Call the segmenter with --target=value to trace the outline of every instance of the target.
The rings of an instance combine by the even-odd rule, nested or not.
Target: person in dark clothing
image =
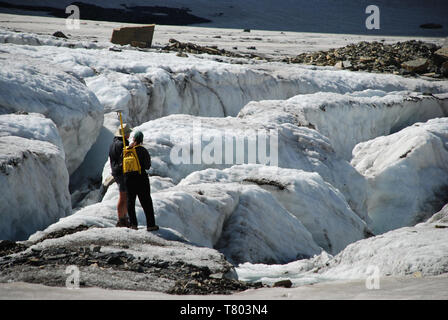
[[[139,131],[134,133],[134,140],[130,147],[135,147],[138,158],[141,168],[141,172],[130,172],[125,174],[125,181],[127,193],[127,207],[130,223],[130,227],[133,229],[137,229],[137,221],[135,209],[135,204],[137,195],[146,216],[147,228],[148,231],[154,231],[160,229],[155,223],[154,211],[152,199],[150,193],[150,185],[148,175],[146,172],[151,166],[151,158],[149,153],[146,148],[141,145],[143,141],[143,133]]]
[[[116,132],[112,143],[109,149],[109,157],[112,175],[119,188],[119,197],[117,205],[118,221],[116,225],[118,227],[128,227],[129,223],[127,215],[127,201],[126,184],[125,184],[122,166],[123,150],[123,140],[122,136],[121,127],[119,127]],[[129,144],[129,137],[132,130],[127,124],[123,124],[123,129],[125,136],[125,142],[128,147]]]

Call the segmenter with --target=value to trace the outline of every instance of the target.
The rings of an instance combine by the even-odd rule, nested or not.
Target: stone
[[[427,70],[428,64],[428,59],[422,58],[418,58],[418,59],[407,61],[403,63],[402,64],[401,66],[407,70],[411,72],[424,72]]]
[[[440,70],[441,74],[445,76],[448,76],[448,61],[447,61],[443,63]]]
[[[343,62],[342,61],[338,61],[334,66],[334,67],[339,69],[343,69]]]
[[[149,26],[133,27],[125,27],[114,29],[111,38],[111,42],[115,44],[124,45],[130,44],[132,46],[142,48],[147,48],[151,47],[155,25],[147,25]]]
[[[444,60],[448,60],[448,47],[444,47],[434,52],[435,55]]]
[[[351,62],[348,60],[346,60],[342,62],[343,68],[351,68],[352,66]]]
[[[68,39],[68,38],[65,34],[60,31],[55,31],[57,32],[53,33],[53,36],[56,37],[61,38]]]
[[[280,287],[291,288],[292,284],[291,280],[287,279],[285,280],[281,280],[277,282],[274,283],[273,287]]]
[[[375,60],[375,58],[371,57],[361,56],[359,59],[360,62],[371,62]]]

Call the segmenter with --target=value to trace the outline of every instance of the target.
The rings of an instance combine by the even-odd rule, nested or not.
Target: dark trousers
[[[131,225],[136,226],[138,225],[136,215],[135,208],[135,204],[137,195],[144,211],[146,218],[147,226],[155,226],[154,210],[152,200],[150,193],[150,185],[148,175],[145,173],[141,175],[137,173],[135,174],[126,174],[125,181],[126,181],[127,197],[127,205],[128,213]]]

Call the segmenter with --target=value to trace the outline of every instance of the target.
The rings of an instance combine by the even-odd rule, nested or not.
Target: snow
[[[357,170],[367,178],[368,185],[367,190],[369,196],[367,201],[368,213],[373,222],[373,229],[375,233],[380,233],[401,227],[414,225],[427,219],[441,208],[446,202],[446,190],[448,175],[448,118],[431,119],[424,123],[417,123],[398,132],[387,136],[383,136],[357,145],[353,152],[354,156],[351,163]]]
[[[16,136],[28,139],[35,140],[45,141],[53,144],[63,151],[63,146],[61,138],[53,121],[45,117],[41,114],[35,113],[30,113],[28,114],[8,114],[0,115],[0,136]]]
[[[321,251],[301,222],[287,211],[266,191],[257,186],[247,185],[243,186],[233,183],[212,185],[198,185],[173,187],[152,193],[155,212],[156,223],[163,228],[168,228],[175,231],[192,244],[211,248],[218,247],[228,257],[229,261],[252,261],[256,262],[267,261],[281,262],[294,260],[298,254],[302,256],[311,256]],[[103,227],[113,227],[116,221],[116,207],[118,192],[116,186],[113,190],[109,190],[102,202],[84,208],[52,225],[45,230],[30,236],[30,241],[37,241],[46,235],[57,230],[74,228],[80,225]],[[136,210],[139,224],[146,224],[145,216],[139,203],[137,203]],[[239,222],[247,226],[244,230],[240,230]],[[259,241],[259,237],[263,237],[263,241]],[[251,204],[254,200],[258,205]],[[276,211],[276,215],[271,214]]]
[[[0,183],[2,190],[0,197],[0,217],[2,222],[0,226],[0,239],[6,239],[25,240],[30,234],[55,222],[60,218],[70,214],[71,210],[70,197],[68,189],[68,182],[69,178],[65,162],[64,154],[56,127],[52,121],[35,114],[29,115],[0,115]]]
[[[438,221],[429,221],[413,227],[405,227],[390,231],[383,234],[358,241],[349,245],[341,252],[333,257],[324,252],[307,260],[301,260],[281,265],[272,265],[245,263],[239,265],[236,269],[239,279],[249,281],[261,281],[267,284],[272,284],[281,279],[290,279],[294,287],[303,285],[335,281],[366,280],[374,276],[378,277],[380,284],[390,277],[410,277],[425,278],[446,274],[448,270],[448,241],[448,234],[444,228],[438,227]],[[446,210],[442,210],[433,217],[446,216]]]
[[[238,118],[249,119],[258,119],[263,122],[267,121],[279,123],[291,123],[314,128],[329,139],[336,152],[350,162],[352,155],[352,150],[358,143],[396,132],[416,122],[426,121],[433,118],[442,117],[448,114],[448,98],[405,91],[388,93],[380,90],[366,90],[343,94],[324,92],[302,95],[298,95],[286,100],[269,100],[249,103],[238,114]]]
[[[20,111],[40,113],[53,120],[57,127],[64,146],[68,171],[72,173],[82,162],[86,154],[96,139],[103,120],[103,108],[93,93],[78,79],[54,65],[50,67],[51,63],[43,61],[15,51],[16,45],[4,45],[0,54],[0,58],[8,60],[8,64],[4,65],[0,72],[0,113],[5,114]],[[27,47],[32,51],[33,47]]]
[[[222,118],[200,117],[185,115],[173,115],[144,123],[133,129],[143,131],[145,144],[152,157],[152,168],[150,173],[157,176],[170,177],[176,183],[194,171],[210,168],[217,168],[224,169],[235,164],[252,163],[267,164],[284,168],[298,169],[311,172],[318,172],[324,180],[339,189],[345,197],[351,208],[365,221],[366,215],[365,203],[366,199],[364,178],[345,161],[335,153],[326,137],[311,129],[288,124],[263,123],[231,117]],[[104,180],[110,170],[108,163],[103,174]]]
[[[207,183],[209,184],[237,182],[246,184],[251,183],[259,184],[263,189],[271,193],[280,204],[300,221],[311,234],[315,242],[326,251],[335,255],[350,243],[363,239],[368,229],[365,222],[356,215],[350,208],[344,197],[338,190],[328,183],[326,183],[318,173],[299,170],[248,164],[250,165],[238,165],[224,170],[210,169],[194,172],[180,182],[178,186]]]

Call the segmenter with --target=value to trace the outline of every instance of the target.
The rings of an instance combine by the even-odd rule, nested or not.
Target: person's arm
[[[151,158],[149,153],[146,148],[140,145],[136,148],[138,155],[140,163],[141,168],[145,170],[149,170],[151,166]]]

